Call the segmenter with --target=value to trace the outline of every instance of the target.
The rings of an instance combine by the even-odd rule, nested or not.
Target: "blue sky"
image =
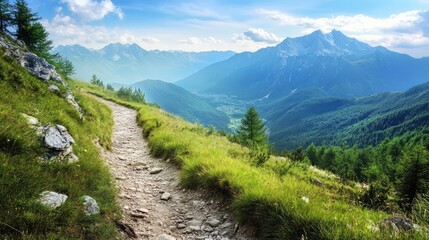
[[[285,38],[300,36],[319,29],[325,32],[335,29],[374,46],[381,45],[393,50],[418,57],[429,56],[429,8],[429,0],[321,0],[317,1],[275,0],[235,0],[204,0],[184,1],[162,0],[46,0],[28,0],[30,7],[38,13],[55,44],[80,44],[90,48],[98,49],[110,43],[136,43],[146,49],[197,51],[217,50],[250,51],[277,44]]]

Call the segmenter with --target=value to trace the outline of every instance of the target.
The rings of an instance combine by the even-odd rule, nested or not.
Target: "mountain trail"
[[[103,150],[102,155],[109,167],[113,176],[116,180],[116,185],[119,193],[118,200],[123,213],[122,222],[132,227],[139,239],[155,239],[159,240],[186,239],[254,239],[252,231],[239,225],[232,216],[228,201],[218,194],[201,189],[195,190],[184,189],[179,183],[179,168],[168,161],[152,157],[147,143],[143,137],[142,130],[136,123],[137,112],[133,110],[109,101],[96,97],[100,101],[108,105],[112,110],[115,123],[113,134],[113,147],[111,152]],[[123,236],[127,236],[124,232],[120,232]]]

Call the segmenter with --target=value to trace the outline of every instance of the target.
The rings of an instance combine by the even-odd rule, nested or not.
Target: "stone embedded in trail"
[[[182,229],[186,228],[186,225],[182,223],[178,224],[177,227],[178,229]]]
[[[40,200],[41,204],[47,207],[54,209],[60,206],[65,202],[68,197],[67,195],[66,195],[51,191],[45,191],[40,194]]]
[[[150,170],[150,174],[156,174],[160,173],[163,169],[161,168],[154,168]]]
[[[160,199],[166,201],[170,199],[171,195],[170,193],[166,192],[164,193],[163,193]]]
[[[213,232],[214,229],[210,226],[205,226],[203,229],[204,231],[209,232]]]
[[[154,240],[176,240],[176,238],[172,236],[165,234],[160,234],[162,235],[158,235]]]
[[[98,214],[100,213],[100,209],[96,201],[96,200],[89,196],[85,195],[83,197],[84,201],[83,206],[84,204],[84,210],[86,215],[93,215]]]
[[[221,221],[215,218],[210,218],[207,220],[207,224],[208,224],[212,227],[216,227],[220,225],[221,223]]]

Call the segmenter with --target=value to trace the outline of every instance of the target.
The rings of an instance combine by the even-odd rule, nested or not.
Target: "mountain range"
[[[205,126],[213,126],[220,130],[228,130],[228,126],[236,126],[248,105],[255,105],[265,120],[269,130],[270,140],[278,150],[300,146],[307,147],[310,143],[321,144],[356,144],[362,146],[377,144],[385,138],[403,134],[408,131],[419,131],[429,124],[429,66],[429,58],[415,58],[391,51],[383,47],[374,47],[349,37],[338,31],[334,30],[325,34],[319,31],[298,38],[287,38],[276,46],[265,48],[258,51],[235,54],[231,52],[213,52],[191,53],[172,51],[146,51],[134,44],[130,45],[112,44],[98,51],[90,50],[77,45],[56,47],[62,55],[71,59],[80,74],[88,74],[86,78],[95,73],[102,79],[142,89],[148,102],[155,103],[165,110],[192,122],[198,122]],[[147,78],[168,80],[183,79],[173,84],[155,80],[146,80],[130,85],[136,79]]]
[[[165,51],[153,50],[149,51],[142,48],[136,44],[123,44],[118,43],[108,45],[99,50],[88,49],[80,45],[61,45],[53,49],[52,52],[58,53],[72,62],[76,69],[75,78],[88,81],[94,73],[105,83],[113,83],[130,84],[147,79],[162,79],[163,81],[172,82],[186,77],[206,66],[227,59],[236,53],[229,51],[188,52],[178,51]]]
[[[287,96],[295,91],[310,88],[317,88],[331,96],[344,97],[352,97],[365,96],[377,93],[386,92],[404,91],[418,84],[426,82],[429,71],[429,58],[422,58],[418,59],[402,54],[390,51],[383,47],[374,47],[349,37],[338,31],[334,31],[324,34],[319,30],[307,35],[295,38],[287,38],[277,46],[265,48],[253,53],[249,52],[237,54],[226,60],[211,65],[184,79],[180,80],[176,84],[191,91],[203,93],[233,95],[243,99],[257,99],[265,97],[274,100]]]

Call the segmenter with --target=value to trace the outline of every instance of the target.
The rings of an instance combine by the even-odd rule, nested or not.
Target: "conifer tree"
[[[411,152],[406,156],[404,158],[402,165],[400,174],[401,176],[399,184],[400,184],[399,191],[400,196],[402,197],[404,209],[410,211],[412,207],[412,201],[416,198],[418,194],[426,194],[429,190],[429,155],[427,150],[420,144],[412,148]]]
[[[7,27],[9,27],[11,22],[12,17],[11,12],[11,6],[8,1],[9,0],[0,0],[0,32],[7,32]]]
[[[31,46],[32,41],[34,41],[32,38],[32,31],[34,30],[31,26],[40,19],[36,13],[32,13],[30,8],[25,0],[16,0],[16,1],[13,7],[12,14],[12,22],[16,29],[14,34],[17,39],[23,41],[27,46]]]
[[[264,122],[260,117],[258,111],[253,107],[249,107],[244,117],[241,121],[241,124],[238,129],[237,134],[239,141],[243,144],[252,148],[266,148],[268,145],[267,139],[268,139]]]

